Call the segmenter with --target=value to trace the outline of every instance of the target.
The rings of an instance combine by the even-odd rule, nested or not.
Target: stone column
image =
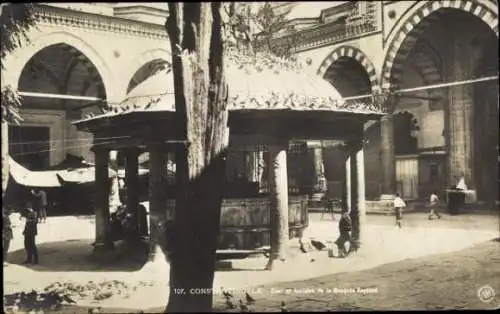
[[[324,179],[324,174],[323,153],[323,148],[321,147],[316,147],[313,149],[314,159],[314,165],[315,185],[316,187],[320,187],[320,182],[321,184],[322,179]]]
[[[126,202],[127,211],[137,216],[137,221],[136,231],[138,235],[142,235],[147,234],[147,230],[141,230],[140,226],[142,217],[139,212],[139,181],[138,164],[138,160],[139,152],[136,150],[129,149],[124,151],[125,155],[125,172],[126,194],[127,195]]]
[[[269,195],[270,211],[271,233],[270,241],[271,243],[271,260],[282,259],[286,259],[286,250],[289,238],[288,199],[287,157],[287,145],[270,145],[268,150],[269,154],[268,164],[269,166]]]
[[[346,155],[345,164],[345,176],[343,184],[344,188],[343,192],[343,196],[345,199],[345,203],[346,209],[350,212],[352,212],[352,192],[351,185],[352,187],[351,178],[351,149],[350,145],[347,141],[344,147],[345,157]]]
[[[349,190],[350,182],[350,168],[349,149],[347,143],[344,143],[341,148],[343,153],[344,159],[343,158],[344,164],[344,170],[343,175],[341,179],[341,195],[342,209],[345,210],[349,211],[350,209],[350,188]]]
[[[475,189],[475,184],[473,170],[473,134],[472,130],[473,126],[473,90],[474,86],[470,84],[455,86],[449,88],[448,126],[449,146],[449,174],[448,181],[450,185],[457,184],[460,178],[464,175],[466,184],[470,190]],[[455,38],[452,43],[453,47],[450,50],[450,64],[448,65],[449,81],[458,81],[468,79],[473,77],[473,73],[471,68],[472,56],[469,54],[470,48],[467,41],[460,38]]]
[[[161,242],[160,236],[164,237],[165,235],[160,231],[163,230],[162,226],[165,222],[166,199],[165,188],[166,179],[164,174],[166,167],[166,153],[164,153],[160,145],[152,144],[148,146],[149,156],[149,163],[150,167],[149,172],[149,215],[150,237],[151,244],[150,249],[150,259],[154,261],[155,255],[159,253]]]
[[[96,203],[95,216],[96,239],[94,245],[94,253],[109,248],[113,245],[109,238],[110,234],[109,221],[110,216],[109,209],[109,198],[111,189],[109,175],[109,150],[102,148],[94,148],[95,158],[95,183]]]
[[[392,200],[396,193],[396,179],[395,166],[396,162],[395,155],[394,132],[394,123],[392,114],[382,116],[381,121],[381,155],[382,177],[382,191],[381,200]]]
[[[119,181],[118,170],[118,150],[112,150],[108,152],[109,160],[109,168],[114,171],[114,175],[113,175],[110,189],[109,198],[110,208],[111,212],[115,212],[121,204],[120,193]]]
[[[324,188],[323,184],[326,184],[326,179],[324,176],[323,153],[322,145],[321,141],[308,141],[307,145],[309,149],[309,153],[312,153],[312,160],[308,161],[312,163],[311,172],[310,185],[311,183],[310,201],[312,206],[318,206],[318,205],[325,193],[322,191],[320,191],[320,188]]]
[[[353,226],[352,235],[353,241],[351,249],[356,250],[361,247],[361,244],[364,240],[364,231],[366,227],[365,189],[364,162],[364,153],[361,141],[348,142],[348,156],[346,164],[347,197],[348,206]]]

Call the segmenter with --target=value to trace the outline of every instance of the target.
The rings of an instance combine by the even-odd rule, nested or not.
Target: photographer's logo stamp
[[[477,295],[480,300],[486,303],[488,303],[492,301],[494,299],[495,295],[495,291],[490,285],[487,285],[480,287],[477,292]]]

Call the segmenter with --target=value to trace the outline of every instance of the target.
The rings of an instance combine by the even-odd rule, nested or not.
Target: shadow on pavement
[[[26,260],[26,255],[24,250],[18,250],[8,253],[7,262],[19,265],[38,271],[94,271],[98,272],[123,271],[137,271],[147,262],[147,256],[122,245],[115,248],[107,257],[105,261],[94,259],[92,249],[92,241],[88,240],[66,240],[68,241],[50,242],[37,245],[39,258],[39,264],[35,265],[22,263]]]

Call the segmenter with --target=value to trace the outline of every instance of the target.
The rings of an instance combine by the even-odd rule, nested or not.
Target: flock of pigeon
[[[223,295],[226,301],[225,302],[227,309],[233,310],[234,309],[239,309],[241,313],[242,312],[254,312],[253,304],[254,305],[256,301],[248,292],[245,292],[245,298],[246,302],[243,302],[240,298],[237,304],[234,301],[234,295],[227,291],[222,291]],[[286,312],[288,311],[286,305],[284,301],[282,301],[280,306],[281,312]]]
[[[5,308],[10,310],[13,312],[25,311],[32,312],[30,311],[38,312],[46,310],[56,310],[61,308],[63,304],[72,304],[76,303],[68,294],[61,294],[54,291],[51,291],[47,293],[39,293],[33,289],[30,293],[22,292],[4,295],[4,304]]]

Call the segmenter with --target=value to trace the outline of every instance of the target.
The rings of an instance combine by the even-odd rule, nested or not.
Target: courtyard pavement
[[[263,270],[267,262],[266,257],[255,257],[242,260],[233,260],[231,269],[217,271],[214,280],[214,290],[223,287],[227,290],[249,290],[258,299],[260,293],[269,295],[270,291],[259,290],[254,288],[263,285],[269,287],[276,283],[304,280],[330,274],[349,272],[364,270],[388,263],[431,255],[457,251],[499,236],[499,218],[494,215],[463,215],[455,216],[443,215],[443,219],[428,221],[426,214],[406,214],[404,227],[400,229],[394,226],[393,216],[368,216],[362,251],[346,259],[330,258],[327,251],[317,251],[305,254],[299,253],[295,250],[286,263],[277,262],[275,269],[268,271]],[[132,263],[123,262],[104,266],[93,263],[89,258],[91,251],[90,244],[94,235],[94,222],[92,217],[54,217],[39,225],[39,235],[36,239],[40,245],[40,265],[28,266],[20,264],[24,259],[22,248],[22,222],[15,229],[8,259],[9,263],[4,269],[4,294],[34,289],[40,290],[56,281],[86,285],[89,281],[98,282],[117,280],[127,283],[130,291],[116,294],[99,302],[87,297],[76,299],[79,305],[109,308],[128,308],[132,309],[161,307],[167,304],[169,268],[168,263],[160,256],[153,262],[143,266]],[[335,221],[326,215],[320,220],[321,214],[311,214],[308,236],[324,241],[334,241],[338,234],[337,228],[338,216]],[[296,241],[292,241],[292,246],[296,246]]]

